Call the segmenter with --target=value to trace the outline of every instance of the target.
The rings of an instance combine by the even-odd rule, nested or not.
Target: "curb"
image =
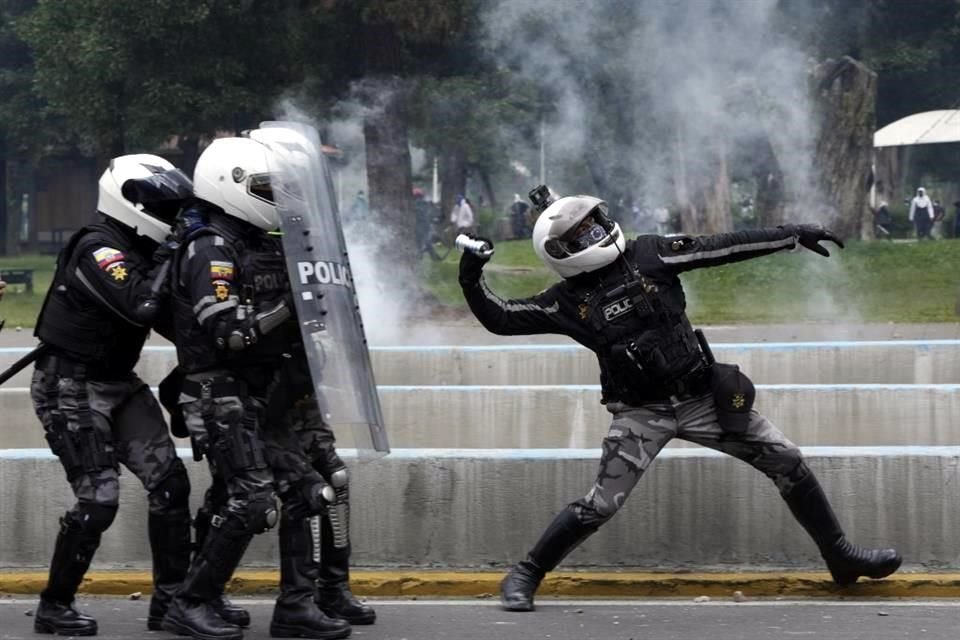
[[[537,594],[542,596],[622,598],[627,597],[732,597],[738,590],[745,597],[778,597],[929,598],[933,597],[960,598],[960,573],[906,573],[876,581],[867,580],[845,587],[834,585],[826,573],[798,572],[710,573],[596,572],[555,572],[546,579]],[[354,570],[350,585],[355,595],[373,597],[458,597],[491,598],[498,594],[503,572],[470,571],[372,571]],[[152,576],[148,571],[94,571],[88,573],[80,590],[83,594],[125,596],[138,592],[148,595],[152,590]],[[275,570],[242,570],[237,572],[227,588],[232,595],[247,595],[276,593],[280,573]],[[37,594],[44,588],[47,578],[46,571],[1,571],[0,576],[0,594]]]

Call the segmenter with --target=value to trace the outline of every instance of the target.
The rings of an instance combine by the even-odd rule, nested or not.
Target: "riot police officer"
[[[753,385],[735,366],[713,363],[685,314],[685,297],[678,275],[684,271],[751,259],[800,245],[827,257],[830,253],[818,243],[829,240],[842,247],[841,241],[820,226],[796,225],[707,236],[666,237],[649,235],[626,241],[618,224],[608,218],[606,202],[591,196],[552,197],[542,186],[531,192],[531,200],[543,211],[533,228],[533,247],[541,260],[564,279],[531,299],[501,300],[483,280],[481,271],[489,256],[465,252],[460,262],[459,281],[472,312],[490,332],[505,335],[552,333],[566,335],[596,353],[601,371],[602,402],[614,417],[603,447],[598,476],[590,491],[558,514],[526,557],[510,570],[501,584],[502,606],[509,611],[532,611],[534,595],[545,574],[616,513],[658,452],[674,437],[711,447],[747,462],[773,480],[791,511],[818,546],[836,583],[851,584],[861,576],[880,579],[895,571],[902,561],[897,551],[864,549],[848,541],[821,487],[799,451],[772,423],[752,409]]]
[[[298,436],[302,448],[314,468],[332,488],[335,498],[322,514],[306,519],[292,516],[285,511],[280,521],[279,531],[281,560],[281,593],[278,603],[300,597],[313,599],[327,616],[348,621],[352,625],[366,625],[375,623],[376,613],[372,607],[356,599],[349,587],[350,539],[349,471],[336,450],[334,433],[319,411],[305,358],[298,357],[288,360],[276,387],[277,391],[270,401],[275,406],[278,419],[286,421]]]
[[[151,298],[152,255],[167,235],[179,207],[192,193],[190,179],[162,158],[151,155],[131,155],[115,158],[100,179],[97,209],[103,219],[76,232],[58,257],[56,270],[34,332],[43,345],[31,382],[31,397],[52,451],[60,460],[78,502],[61,518],[48,580],[33,621],[36,632],[69,635],[96,635],[97,620],[74,609],[74,596],[105,532],[118,510],[120,462],[140,480],[148,492],[148,529],[153,561],[154,593],[150,604],[148,627],[157,629],[172,596],[187,570],[190,546],[189,482],[159,407],[148,386],[133,371],[150,328],[141,305]]]
[[[335,498],[334,491],[310,465],[295,434],[284,421],[270,419],[267,409],[282,367],[300,340],[279,238],[269,233],[279,225],[270,170],[274,163],[268,146],[248,138],[216,139],[199,157],[194,176],[196,202],[185,213],[186,234],[175,256],[171,282],[178,365],[183,374],[178,404],[195,450],[207,458],[214,481],[203,505],[209,529],[162,624],[167,630],[197,638],[239,640],[249,616],[240,609],[224,605],[223,591],[253,536],[272,528],[280,517],[274,494],[283,498],[284,517],[301,519],[322,513]],[[330,619],[315,605],[311,597],[279,598],[271,626],[271,635],[318,638],[343,638],[351,632],[347,621]]]

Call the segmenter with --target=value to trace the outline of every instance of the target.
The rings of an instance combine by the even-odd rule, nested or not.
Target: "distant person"
[[[529,205],[523,200],[519,194],[514,194],[514,202],[509,206],[511,228],[512,234],[515,239],[530,237],[531,229],[528,217]]]
[[[931,235],[937,239],[941,239],[945,237],[944,226],[944,221],[946,216],[946,212],[945,208],[939,200],[933,200],[933,213],[932,230]]]
[[[450,221],[457,229],[459,233],[472,233],[475,223],[475,217],[472,207],[468,198],[461,194],[457,196],[456,203],[451,212]]]
[[[910,205],[908,220],[914,224],[916,231],[918,240],[927,239],[932,239],[931,232],[934,216],[933,203],[927,195],[924,188],[920,186],[917,190],[916,196],[911,200]]]
[[[955,238],[960,238],[960,200],[953,202],[955,209],[954,213],[953,236]]]
[[[875,234],[878,239],[892,239],[892,235],[890,229],[892,218],[887,201],[882,200],[874,213],[874,224]]]

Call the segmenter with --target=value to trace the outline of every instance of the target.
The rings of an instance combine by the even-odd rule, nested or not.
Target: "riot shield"
[[[247,135],[271,147],[278,166],[271,171],[270,181],[279,216],[286,262],[305,349],[320,411],[337,435],[349,428],[359,455],[363,459],[376,458],[390,451],[348,257],[330,171],[322,151],[319,136],[313,127],[298,122],[263,122]]]

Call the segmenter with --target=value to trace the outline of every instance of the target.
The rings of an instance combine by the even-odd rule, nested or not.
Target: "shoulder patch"
[[[110,247],[103,246],[97,249],[92,252],[94,258],[101,269],[107,270],[116,263],[124,261],[125,256],[120,250]]]
[[[229,261],[210,261],[210,277],[213,282],[221,282],[228,283],[233,280],[234,274],[234,264]]]

